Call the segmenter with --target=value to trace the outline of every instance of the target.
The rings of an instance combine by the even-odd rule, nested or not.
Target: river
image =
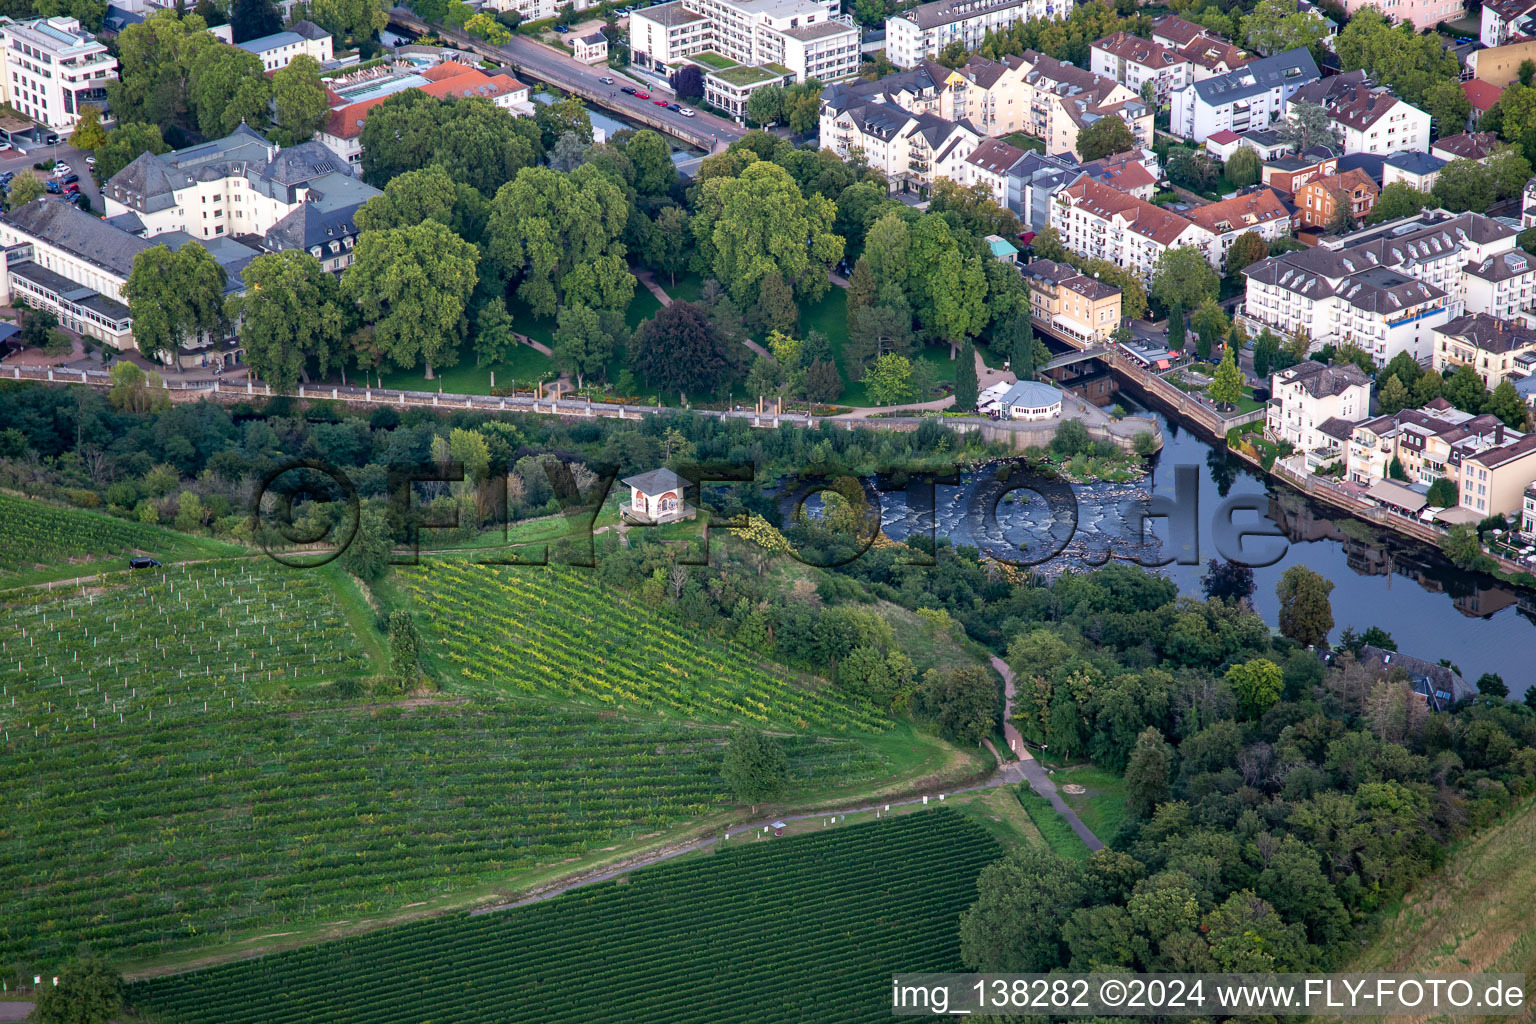
[[[1195,565],[1172,564],[1152,570],[1168,575],[1185,595],[1201,596],[1200,581],[1206,560],[1217,555],[1211,525],[1220,504],[1231,495],[1253,495],[1286,538],[1248,540],[1246,550],[1272,544],[1285,553],[1272,565],[1255,569],[1255,610],[1273,627],[1279,612],[1275,586],[1286,567],[1302,563],[1333,581],[1334,642],[1346,627],[1361,631],[1373,625],[1389,632],[1403,652],[1432,660],[1448,659],[1470,683],[1487,671],[1501,674],[1516,700],[1536,679],[1531,655],[1536,648],[1536,596],[1487,576],[1455,569],[1435,549],[1320,504],[1258,473],[1254,468],[1153,411],[1164,431],[1165,447],[1153,458],[1151,475],[1137,486],[1099,484],[1074,488],[1077,532],[1063,554],[1040,567],[1048,577],[1066,568],[1100,563],[1111,548],[1117,557],[1154,561],[1161,552],[1155,539],[1143,546],[1128,541],[1146,494],[1175,496],[1175,466],[1195,466],[1198,485],[1199,560]],[[971,544],[1017,558],[1018,545],[1034,540],[1038,550],[1051,550],[1070,533],[1071,514],[1021,490],[997,506],[995,518],[979,512],[1001,488],[990,473],[977,475],[960,487],[939,487],[936,496],[938,534],[957,544]],[[880,495],[887,534],[898,539],[911,533],[914,521],[900,492]],[[1168,537],[1167,522],[1155,519],[1148,522],[1151,538]],[[1237,524],[1257,523],[1257,515],[1238,513]]]

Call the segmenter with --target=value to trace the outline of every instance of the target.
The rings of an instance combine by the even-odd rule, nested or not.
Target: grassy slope
[[[1447,972],[1536,973],[1536,918],[1530,911],[1532,894],[1536,891],[1536,860],[1530,853],[1536,842],[1536,802],[1514,813],[1505,823],[1482,834],[1458,850],[1443,870],[1418,885],[1380,925],[1376,938],[1346,969],[1355,972]]]
[[[1091,853],[1065,819],[1059,815],[1045,798],[1034,793],[1026,783],[1020,783],[1015,790],[1018,801],[1022,806],[1048,846],[1060,856],[1070,860],[1085,860]]]
[[[1055,780],[1066,802],[1079,816],[1095,835],[1106,842],[1116,834],[1127,815],[1125,785],[1121,777],[1090,765],[1078,765],[1055,773]],[[1076,794],[1065,791],[1064,786],[1073,784],[1085,787],[1086,793]]]

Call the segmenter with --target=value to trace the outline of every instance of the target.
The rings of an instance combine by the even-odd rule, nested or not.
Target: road
[[[581,96],[594,104],[633,120],[656,123],[657,127],[711,151],[722,149],[745,136],[746,130],[727,119],[701,111],[691,118],[618,91],[625,81],[605,66],[590,66],[524,36],[516,35],[504,46],[492,46],[483,41],[446,28],[434,26],[431,31],[455,44],[504,63],[523,76],[547,83]],[[405,8],[394,8],[390,20],[404,27],[417,30],[424,22]],[[614,77],[618,79],[612,86],[599,82],[600,77]],[[648,87],[644,89],[657,99],[661,94]],[[675,99],[669,92],[664,92],[669,102]]]
[[[20,154],[13,149],[0,156],[0,172],[11,170],[17,175],[32,174],[42,181],[47,181],[47,172],[33,170],[32,164],[53,159],[69,164],[75,173],[79,175],[81,191],[90,199],[92,212],[99,214],[104,210],[99,189],[85,163],[85,153],[66,143],[34,149],[29,154]]]

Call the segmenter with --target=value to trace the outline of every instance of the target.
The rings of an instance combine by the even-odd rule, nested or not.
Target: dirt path
[[[1011,669],[1003,659],[992,655],[991,664],[1002,676],[1005,683],[1005,703],[1004,734],[1012,750],[1020,759],[1020,767],[1032,790],[1049,801],[1054,809],[1065,819],[1090,850],[1104,849],[1103,843],[1065,802],[1045,768],[1033,758],[1012,721],[1013,700],[1015,693],[1015,678]]]

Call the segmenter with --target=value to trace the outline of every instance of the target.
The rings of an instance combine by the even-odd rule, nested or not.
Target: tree
[[[1493,183],[1486,168],[1475,161],[1463,158],[1452,160],[1441,169],[1431,190],[1437,204],[1452,212],[1481,211],[1488,209],[1493,203],[1496,195]]]
[[[728,349],[704,309],[695,303],[674,302],[640,325],[635,335],[634,354],[631,363],[635,371],[661,391],[704,394],[713,391],[721,382],[734,378],[740,366],[739,352]]]
[[[1370,225],[1415,215],[1422,211],[1429,204],[1429,196],[1405,181],[1395,181],[1385,186],[1381,191],[1365,222]]]
[[[1485,671],[1477,680],[1475,685],[1479,694],[1490,697],[1502,699],[1507,698],[1510,690],[1499,674]]]
[[[82,150],[94,150],[105,144],[108,135],[102,124],[100,107],[93,105],[82,105],[76,127],[71,139],[73,145]]]
[[[1296,6],[1283,0],[1261,0],[1242,21],[1243,35],[1249,47],[1266,57],[1292,49],[1317,45],[1328,35],[1329,27],[1326,21],[1316,13],[1298,10]]]
[[[1181,306],[1175,305],[1169,308],[1167,323],[1167,344],[1170,351],[1175,352],[1183,352],[1186,342],[1186,326],[1184,312]]]
[[[1486,395],[1486,391],[1481,378],[1470,365],[1463,364],[1457,367],[1449,376],[1444,378],[1443,396],[1455,407],[1464,411],[1476,414],[1482,411]]]
[[[326,122],[329,112],[326,89],[320,77],[321,65],[309,55],[300,55],[273,74],[271,91],[274,108],[274,126],[269,134],[272,141],[282,146],[292,146],[309,140]]]
[[[1176,183],[1195,190],[1203,190],[1211,188],[1219,178],[1220,172],[1213,160],[1204,150],[1192,150],[1181,147],[1171,155],[1168,164],[1168,175]]]
[[[1330,114],[1321,104],[1302,102],[1292,102],[1287,104],[1288,117],[1275,126],[1283,140],[1300,151],[1315,145],[1322,144],[1337,147],[1338,141],[1335,127]]]
[[[423,169],[408,171],[392,179],[381,194],[373,196],[356,212],[355,223],[360,231],[379,231],[417,225],[429,219],[449,227],[453,226],[455,205],[458,201],[458,192],[452,177],[439,165]]]
[[[1224,170],[1230,184],[1240,188],[1255,184],[1260,180],[1262,167],[1258,151],[1251,146],[1239,146],[1226,163]]]
[[[1436,128],[1436,137],[1441,138],[1459,133],[1465,130],[1471,114],[1471,104],[1459,81],[1452,79],[1434,81],[1423,90],[1420,107],[1431,116]]]
[[[966,253],[943,215],[930,212],[920,217],[910,232],[906,292],[918,321],[929,337],[941,339],[951,344],[951,357],[965,337],[977,334],[987,324],[988,312],[986,304],[987,282],[980,255]]]
[[[1215,299],[1219,290],[1219,278],[1200,249],[1192,246],[1178,246],[1166,250],[1155,263],[1151,286],[1151,296],[1166,309],[1176,306],[1186,310],[1198,308],[1207,298]]]
[[[816,360],[806,369],[805,396],[809,401],[820,403],[830,403],[839,400],[843,390],[843,382],[835,364],[830,360]]]
[[[877,405],[892,405],[910,401],[912,397],[912,364],[906,357],[890,353],[880,356],[866,369],[861,379],[872,402]]]
[[[7,205],[9,209],[15,209],[37,200],[45,195],[44,185],[33,175],[23,171],[13,181],[7,199]]]
[[[100,954],[83,947],[79,954],[60,971],[57,985],[40,987],[37,993],[35,1006],[29,1019],[40,1024],[105,1024],[124,1010],[126,1003],[126,987],[122,979]]]
[[[723,760],[722,773],[738,800],[752,805],[753,814],[761,803],[777,798],[783,791],[789,772],[788,760],[781,745],[755,730],[741,729],[734,733],[727,745]]]
[[[785,91],[781,85],[768,85],[756,90],[748,96],[745,108],[746,121],[753,125],[764,127],[774,124],[782,119],[785,99]]]
[[[170,148],[163,140],[159,125],[131,122],[120,122],[118,127],[107,134],[106,143],[96,148],[97,163],[94,171],[98,180],[105,182],[146,151],[156,155],[168,152]]]
[[[1374,82],[1388,89],[1406,102],[1422,109],[1426,106],[1424,98],[1427,88],[1437,81],[1457,82],[1459,68],[1458,58],[1445,47],[1442,39],[1435,32],[1420,36],[1412,27],[1392,24],[1379,11],[1370,10],[1365,18],[1351,17],[1333,43],[1343,71],[1365,69]]]
[[[391,672],[403,689],[409,689],[417,679],[419,672],[420,637],[410,612],[404,609],[394,609],[387,618],[387,632],[390,646]]]
[[[503,298],[498,296],[485,304],[476,315],[473,335],[473,347],[476,357],[476,366],[503,362],[519,343],[512,319]]]
[[[195,14],[180,18],[175,10],[160,10],[146,17],[144,21],[124,28],[117,38],[119,76],[106,84],[109,106],[121,123],[138,122],[168,126],[174,129],[190,128],[188,92],[188,66],[194,53],[223,46],[220,42],[208,33],[206,22]],[[134,151],[129,159],[140,155]]]
[[[1199,335],[1198,351],[1202,359],[1208,359],[1217,341],[1226,335],[1232,325],[1231,319],[1213,298],[1206,298],[1190,317],[1190,323]]]
[[[675,285],[677,271],[686,268],[689,259],[692,236],[690,217],[682,207],[666,206],[659,210],[647,236],[644,257],[648,266],[654,271],[667,274],[670,283]]]
[[[1531,163],[1521,152],[1513,147],[1503,146],[1487,158],[1484,167],[1497,199],[1504,199],[1520,195],[1531,175]]]
[[[1222,406],[1231,407],[1241,399],[1243,394],[1244,378],[1236,362],[1234,349],[1228,345],[1222,360],[1217,369],[1209,389],[1209,393],[1212,400]]]
[[[955,743],[978,744],[997,728],[1000,720],[1001,703],[997,681],[986,669],[975,665],[965,665],[942,672],[937,669],[930,669],[913,695],[913,714],[934,723],[942,737]]]
[[[548,158],[548,166],[553,170],[564,173],[573,170],[581,164],[589,147],[572,131],[558,137],[550,151]]]
[[[1127,809],[1133,816],[1144,819],[1150,818],[1157,805],[1169,798],[1173,756],[1172,749],[1157,728],[1148,726],[1138,734],[1124,773]]]
[[[580,99],[572,96],[549,103],[538,103],[534,121],[540,130],[542,143],[546,149],[553,147],[557,140],[567,134],[574,134],[584,143],[590,144],[594,137],[589,113]]]
[[[1232,689],[1245,716],[1251,719],[1257,719],[1278,701],[1283,689],[1283,673],[1279,665],[1263,657],[1240,664],[1231,665],[1224,677]]]
[[[1484,410],[1496,416],[1512,429],[1524,432],[1529,424],[1529,408],[1514,386],[1512,380],[1506,377],[1491,392],[1484,403]]]
[[[1426,498],[1430,506],[1442,508],[1451,508],[1456,506],[1458,502],[1458,489],[1456,483],[1445,477],[1439,477],[1431,483],[1426,494]]]
[[[1250,599],[1255,589],[1254,574],[1250,567],[1229,561],[1217,562],[1214,558],[1209,560],[1206,571],[1201,580],[1202,589],[1207,599],[1219,599],[1231,602]]]
[[[613,351],[613,339],[598,312],[582,305],[573,305],[562,308],[558,315],[553,350],[556,366],[576,378],[578,388],[584,386],[585,375],[602,372]]]
[[[1076,147],[1079,157],[1084,163],[1136,149],[1135,139],[1125,121],[1119,117],[1102,117],[1078,132]]]
[[[160,375],[152,371],[146,372],[130,360],[119,360],[114,362],[110,371],[111,386],[108,392],[108,399],[113,408],[124,412],[135,413],[157,412],[169,407],[170,401],[162,389],[164,382]]]
[[[464,32],[482,39],[494,46],[504,45],[511,40],[512,34],[497,19],[486,13],[480,12],[469,18],[463,28]]]
[[[293,391],[301,378],[308,380],[306,368],[313,363],[321,372],[343,364],[344,342],[351,330],[350,311],[341,306],[339,285],[314,256],[299,248],[259,255],[241,272],[245,290],[227,301],[227,316],[237,326],[251,370],[279,392]]]
[[[157,245],[136,254],[123,293],[129,300],[129,308],[140,353],[152,360],[170,354],[179,367],[182,346],[203,335],[222,340],[228,324],[224,310],[225,271],[201,245],[193,242],[173,251],[166,245]]]
[[[388,11],[391,5],[383,0],[309,0],[308,18],[340,40],[349,40],[355,44],[362,44],[375,38],[388,24]]]
[[[810,78],[786,89],[783,116],[786,123],[792,132],[799,134],[805,134],[814,130],[819,122],[821,102],[820,95],[823,89],[823,84],[815,78]]]
[[[443,167],[456,182],[466,184],[485,195],[491,195],[521,171],[538,163],[545,153],[539,125],[531,118],[515,116],[484,98],[439,100],[419,90],[401,90],[370,111],[362,129],[362,177],[380,189],[399,174],[437,164]]]
[[[230,20],[233,42],[237,44],[277,33],[282,27],[282,19],[272,0],[232,0],[230,8]]]
[[[260,57],[238,47],[214,45],[193,49],[187,63],[187,93],[199,132],[210,138],[228,135],[243,122],[262,129],[268,121],[271,86]]]
[[[1324,643],[1334,624],[1329,598],[1335,584],[1307,567],[1298,565],[1287,568],[1277,586],[1277,595],[1280,601],[1279,628],[1284,635],[1304,646],[1317,646]]]
[[[672,160],[670,147],[659,133],[647,129],[636,132],[625,144],[623,151],[635,167],[635,188],[643,195],[666,195],[677,180],[676,166]]]
[[[376,580],[386,571],[393,546],[393,540],[389,533],[388,521],[383,511],[370,502],[362,506],[359,512],[356,532],[341,557],[343,567],[354,576],[369,582]]]
[[[977,898],[960,919],[961,960],[971,969],[989,972],[1047,972],[1064,963],[1063,925],[1086,896],[1080,868],[1047,849],[1022,845],[982,870],[976,882]]]
[[[700,264],[713,272],[739,306],[755,300],[760,281],[776,268],[800,299],[819,299],[829,286],[827,272],[842,256],[843,240],[831,230],[836,212],[834,203],[817,193],[806,197],[788,173],[775,163],[759,160],[748,164],[738,176],[709,178],[698,187],[693,224]]]
[[[394,364],[407,370],[422,362],[426,379],[432,380],[435,366],[451,366],[458,360],[458,345],[466,330],[465,311],[475,284],[479,250],[436,221],[381,231],[362,231],[354,248],[354,261],[342,278],[342,295],[357,306],[365,323],[372,324],[375,343]]]
[[[1279,341],[1266,326],[1254,341],[1253,352],[1253,365],[1255,375],[1261,379],[1267,379],[1274,365],[1275,358],[1279,353]]]
[[[757,299],[752,307],[750,319],[752,326],[757,333],[765,335],[772,331],[794,332],[798,326],[799,310],[792,292],[777,270],[770,270],[760,282]]]
[[[704,80],[702,70],[696,65],[690,63],[680,66],[670,77],[670,83],[678,98],[682,100],[695,101],[701,98],[704,94]]]
[[[966,341],[961,348],[956,369],[954,392],[955,408],[963,412],[970,412],[976,409],[979,399],[979,382],[975,365],[975,350],[971,342]]]
[[[906,308],[903,300],[891,305],[879,305],[860,309],[853,316],[849,331],[848,343],[844,353],[850,373],[857,379],[868,364],[885,354],[909,355],[913,348],[910,312]]]
[[[628,270],[622,236],[631,209],[622,189],[597,169],[585,165],[566,175],[543,167],[525,168],[493,198],[486,233],[486,257],[495,275],[505,282],[520,277],[517,293],[536,315],[549,316],[562,304],[582,304],[597,309],[625,309],[634,295],[635,280]]]

